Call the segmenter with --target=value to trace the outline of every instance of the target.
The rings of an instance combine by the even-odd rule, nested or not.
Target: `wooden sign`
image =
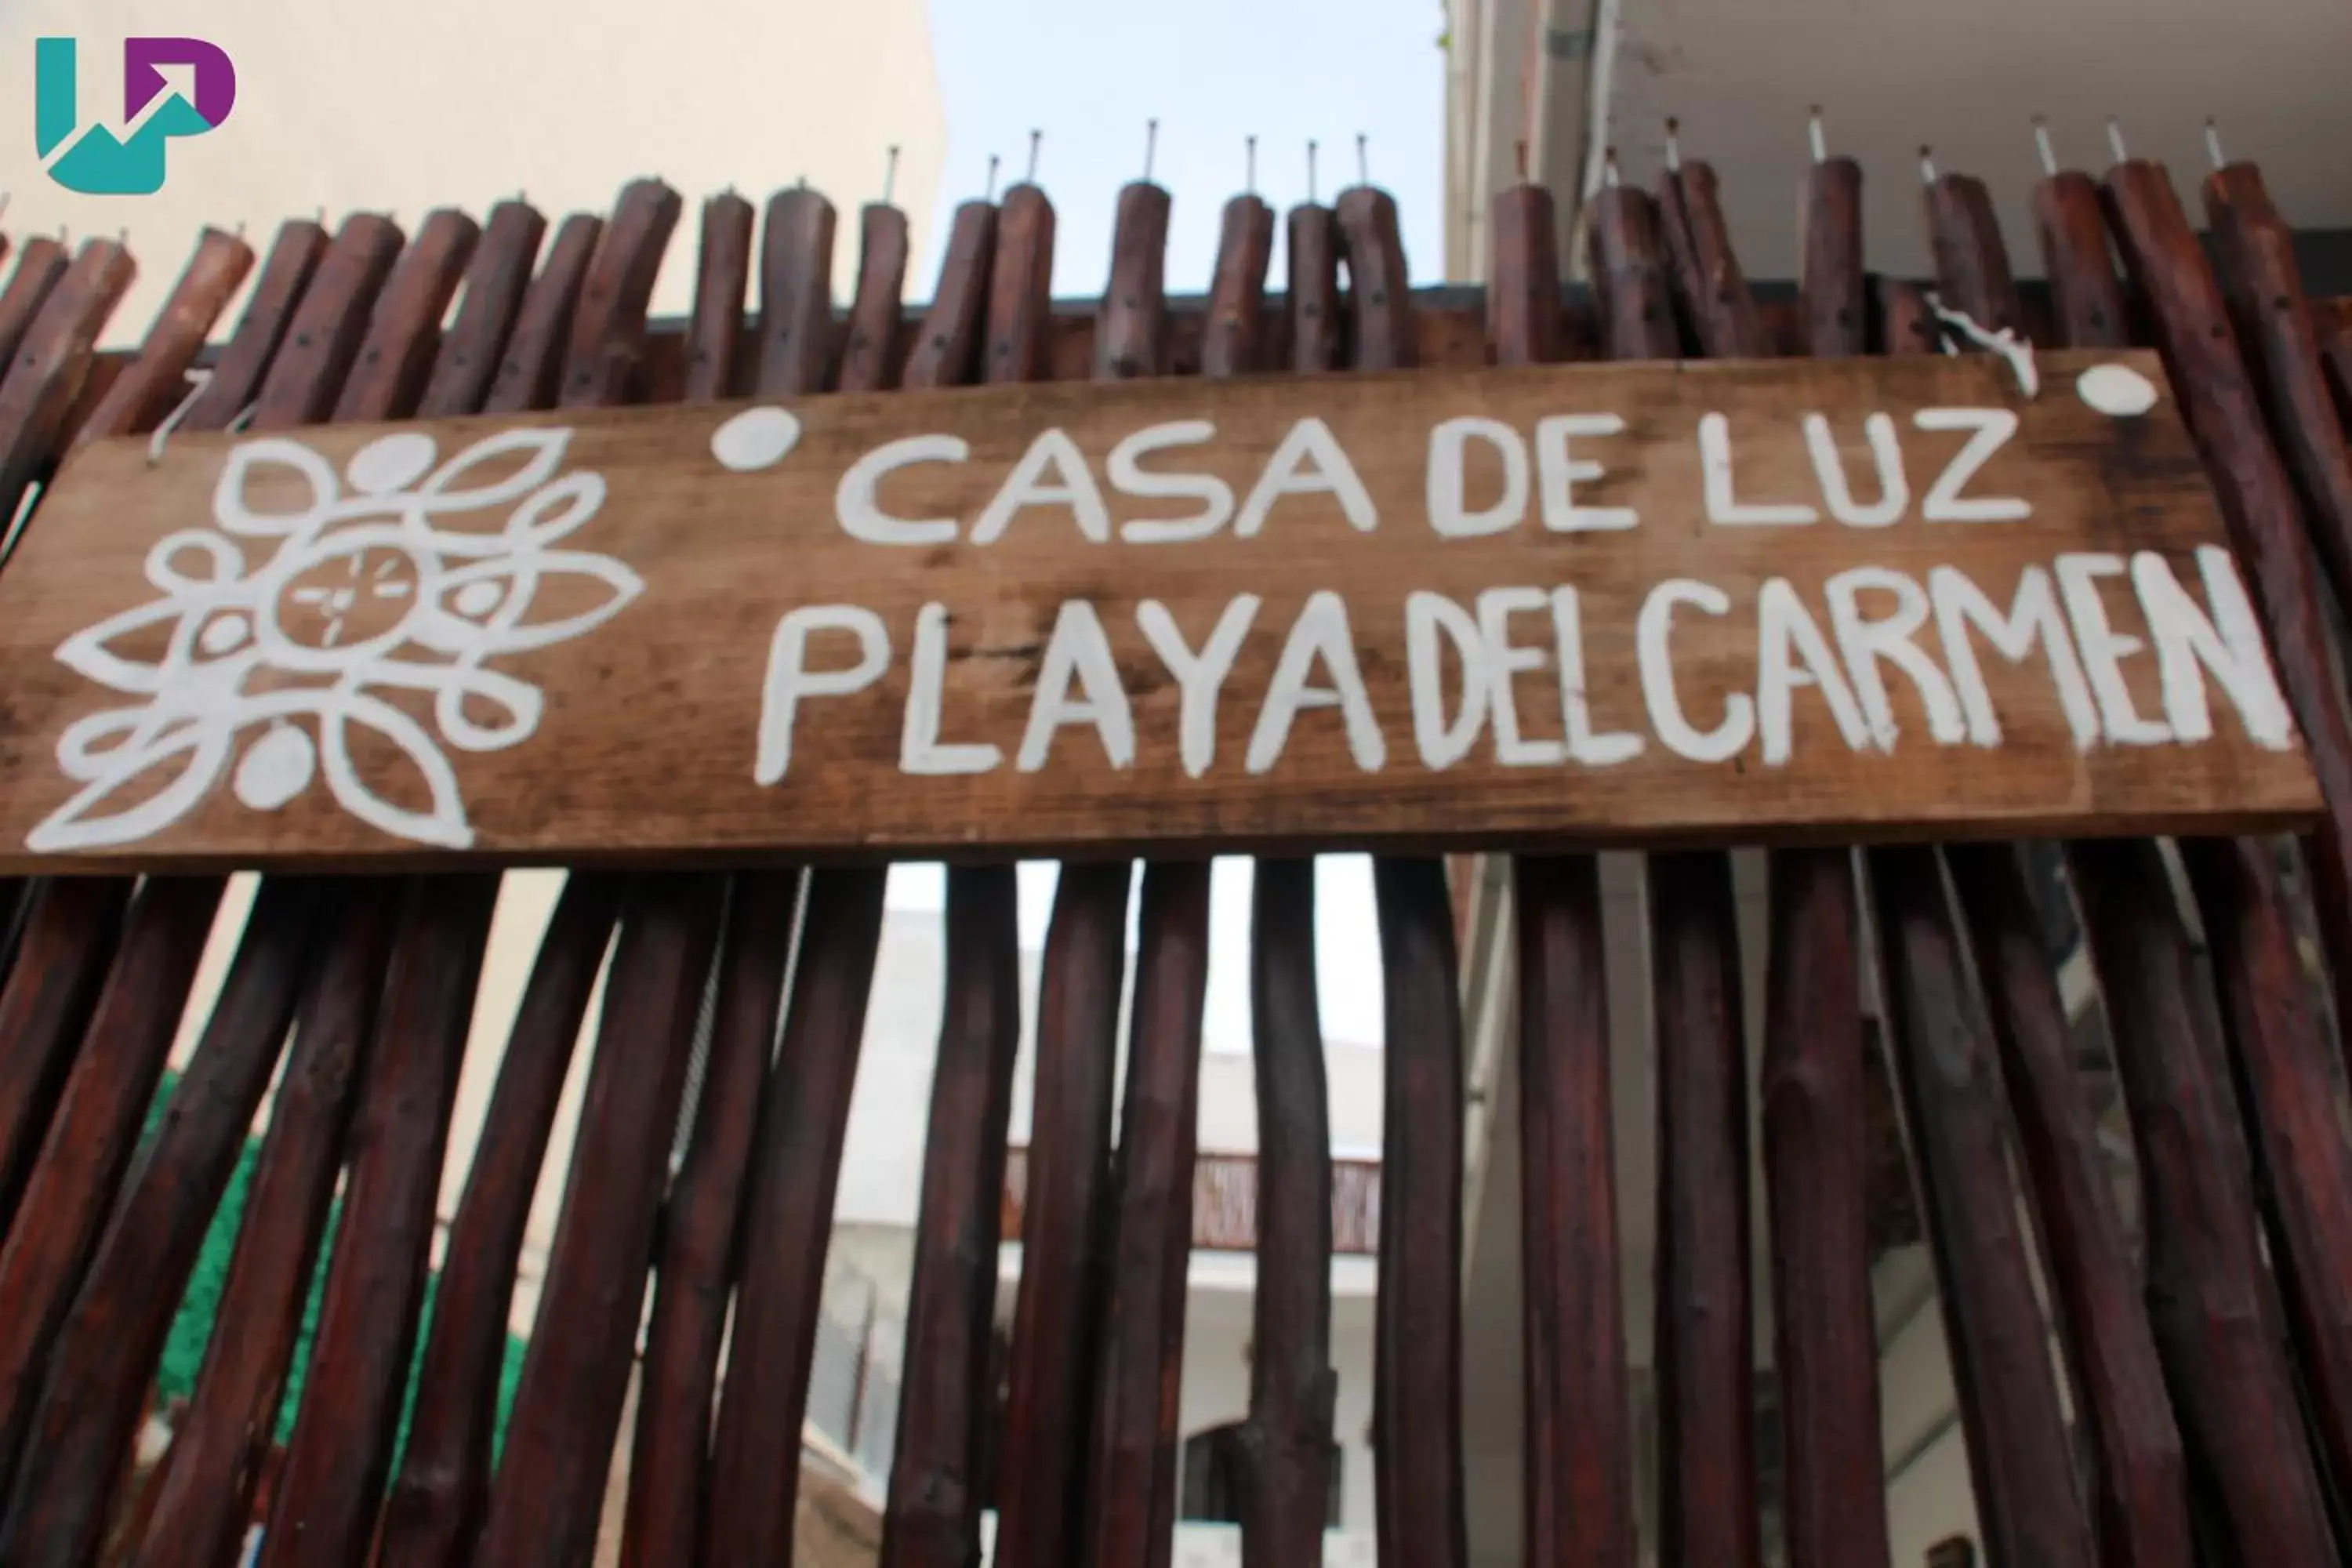
[[[414,863],[469,852],[521,860],[1244,847],[1753,839],[2259,828],[2307,816],[2317,797],[2200,467],[2152,356],[2045,355],[2035,382],[1999,358],[1659,365],[1017,387],[213,437],[95,446],[70,462],[0,584],[0,866]]]

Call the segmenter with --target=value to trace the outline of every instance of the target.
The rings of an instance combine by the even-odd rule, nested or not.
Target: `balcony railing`
[[[1254,1155],[1202,1152],[1194,1165],[1192,1245],[1195,1250],[1252,1252],[1256,1248],[1257,1161]],[[1380,1220],[1381,1166],[1378,1161],[1336,1158],[1332,1163],[1333,1255],[1372,1256],[1377,1252]],[[1001,1234],[1010,1240],[1022,1235],[1027,1177],[1027,1147],[1016,1144],[1009,1149],[1001,1211]]]

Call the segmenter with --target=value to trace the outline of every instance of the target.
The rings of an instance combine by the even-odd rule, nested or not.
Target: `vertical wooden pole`
[[[1001,866],[950,874],[949,982],[926,1146],[924,1184],[907,1324],[905,1371],[880,1559],[884,1568],[950,1568],[976,1549],[984,1426],[993,1416],[992,1346],[1006,1126],[1018,1035],[1016,884],[1012,868]],[[977,202],[960,208],[939,290],[908,363],[908,384],[950,384],[972,374],[972,349],[981,346],[984,378],[993,384],[1025,382],[1045,374],[1055,213],[1041,189],[1024,183],[1007,191],[1001,213]]]
[[[699,1005],[706,991],[718,936],[722,888],[707,875],[665,874],[643,878],[624,907],[571,1167],[537,1316],[474,1561],[506,1568],[560,1568],[586,1560],[592,1550],[643,1317],[644,1290]]]
[[[1133,1013],[1119,1142],[1088,1491],[1092,1525],[1084,1557],[1095,1568],[1167,1568],[1176,1512],[1175,1471],[1192,1209],[1200,1051],[1206,983],[1211,863],[1152,861],[1144,873]]]
[[[2258,839],[2185,839],[2179,845],[2203,914],[2242,1112],[2254,1155],[2255,1185],[2269,1220],[2269,1255],[2301,1365],[2308,1413],[2322,1458],[2339,1491],[2352,1490],[2352,1149],[2344,1133],[2308,984],[2270,844]]]
[[[1633,1551],[1630,1417],[1621,1288],[1610,1030],[1598,863],[1591,856],[1520,856],[1513,865],[1518,963],[1522,1343],[1527,1384],[1523,1498],[1527,1562],[1596,1568],[1628,1561]],[[1563,353],[1555,213],[1549,191],[1521,184],[1496,195],[1491,218],[1490,352],[1500,364],[1544,363]]]
[[[1271,1568],[1315,1558],[1326,1527],[1332,1475],[1337,1379],[1330,1357],[1332,1190],[1328,1097],[1317,986],[1315,862],[1310,859],[1259,859],[1255,868],[1251,940],[1254,1068],[1258,1110],[1257,1245],[1242,1546],[1245,1568]]]
[[[1994,1561],[2063,1568],[2090,1568],[2095,1553],[2049,1353],[2049,1331],[2035,1297],[2008,1172],[1998,1084],[1981,1005],[1968,983],[1938,864],[1930,847],[1875,847],[1865,856],[1878,930],[1890,1044],[1942,1293],[1945,1323],[1979,1519]]]
[[[698,1558],[715,1375],[731,1286],[741,1183],[777,1031],[801,908],[802,877],[781,868],[720,879],[728,910],[698,1105],[690,1110],[694,1135],[672,1184],[656,1262],[655,1299],[642,1357],[623,1533],[625,1563],[692,1563]],[[689,324],[686,401],[699,403],[730,395],[742,336],[753,218],[750,204],[730,192],[705,203],[694,314]],[[772,318],[791,290],[823,289],[832,265],[832,215],[823,198],[802,193],[817,209],[803,218],[779,196],[770,208],[765,305]],[[761,379],[788,393],[816,390],[788,337],[761,361]]]
[[[1002,1465],[999,1469],[994,1561],[1007,1568],[1054,1568],[1076,1556],[1083,1508],[1099,1334],[1097,1295],[1109,1217],[1112,1090],[1117,1062],[1132,872],[1131,862],[1065,865],[1043,955],[1035,1036],[1034,1084],[1022,1227],[1022,1269],[1015,1302]]]
[[[17,254],[16,267],[5,288],[0,288],[0,366],[9,363],[49,295],[63,278],[70,262],[67,249],[60,241],[41,235],[26,242]]]
[[[603,242],[605,220],[593,214],[573,214],[563,220],[539,271],[527,289],[482,406],[487,413],[505,413],[553,406],[559,375],[589,268]]]
[[[272,879],[260,889],[232,968],[187,1072],[140,1169],[126,1189],[54,1346],[0,1535],[0,1561],[27,1568],[81,1568],[98,1546],[125,1469],[170,1324],[285,1040],[305,967],[315,952],[326,889],[315,879]]]
[[[883,873],[826,868],[810,873],[797,970],[781,1050],[770,1073],[740,1223],[758,1245],[745,1244],[710,1469],[706,1557],[712,1563],[751,1564],[786,1560],[791,1551],[803,1420],[824,1289],[825,1245],[832,1233],[835,1190],[882,922]],[[864,248],[842,374],[845,390],[880,391],[891,383],[889,348],[907,259],[906,220],[895,208],[866,209]],[[947,346],[968,363],[979,318],[975,302],[933,318],[940,337],[961,340]],[[948,274],[974,242],[970,203],[958,216]],[[789,355],[762,356],[761,374],[794,374]],[[978,206],[982,234],[992,233],[993,209]],[[955,292],[943,276],[941,295]]]
[[[751,1190],[740,1198],[744,1257],[709,1485],[708,1562],[747,1564],[782,1561],[790,1552],[801,1439],[840,1158],[883,916],[883,876],[878,872],[824,869],[811,874],[788,1019],[759,1120]],[[633,1560],[649,1565],[671,1560],[653,1554],[656,1541],[675,1538],[675,1525],[655,1529],[691,1497],[656,1509],[648,1491],[646,1533],[631,1532]]]
[[[2116,1056],[2139,1152],[2149,1315],[2189,1453],[2210,1479],[2220,1516],[2243,1561],[2290,1568],[2338,1561],[2298,1411],[2277,1307],[2270,1293],[2258,1236],[2247,1147],[2230,1089],[2219,1018],[2179,916],[2169,879],[2154,841],[2082,841],[2072,847],[2077,889],[2117,1046]]]
[[[419,417],[436,417],[481,410],[521,310],[546,226],[546,218],[522,200],[499,202],[491,210],[465,276],[458,312],[434,361],[417,404]]]
[[[1254,873],[1251,979],[1259,1153],[1258,1226],[1242,1543],[1245,1568],[1278,1568],[1319,1552],[1330,1496],[1337,1379],[1330,1363],[1331,1163],[1322,1033],[1316,988],[1316,873],[1313,860],[1260,859]],[[1275,215],[1251,195],[1227,205],[1212,317],[1215,333],[1204,353],[1204,374],[1238,374],[1266,363],[1270,339],[1261,295]],[[1337,288],[1335,231],[1329,209],[1309,205],[1289,214],[1288,299],[1295,369],[1328,369],[1336,363]]]
[[[2330,963],[2352,964],[2352,721],[2347,718],[2311,538],[2291,477],[2266,429],[2262,407],[2213,274],[2161,164],[2133,159],[2117,165],[2106,175],[2104,204],[2131,277],[2147,304],[2176,397],[2207,461],[2238,555],[2248,568],[2278,669],[2322,792],[2325,814],[2305,845]]]
[[[1152,864],[1145,869],[1134,1011],[1106,1261],[1097,1385],[1087,1500],[1091,1527],[1084,1546],[1097,1568],[1166,1563],[1175,1514],[1174,1473],[1192,1212],[1202,1008],[1205,993],[1209,864]],[[1098,310],[1095,372],[1098,380],[1165,374],[1167,360],[1163,266],[1170,204],[1167,191],[1143,179],[1122,189],[1109,279]]]
[[[2017,851],[2001,844],[1948,846],[1946,858],[1973,945],[2042,1247],[2040,1253],[2076,1396],[2077,1424],[2088,1440],[2101,1557],[2112,1568],[2186,1568],[2194,1549],[2179,1437],[2096,1131],[2084,1103],[2069,1022]],[[2061,332],[2122,337],[2119,297],[2092,184],[2080,174],[2044,180],[2035,197]],[[1946,298],[1981,323],[2021,331],[2022,313],[2001,236],[1981,182],[1948,175],[1929,188],[1925,205]]]
[[[402,905],[335,1241],[296,1424],[275,1491],[261,1561],[268,1568],[316,1568],[363,1559],[373,1536],[401,1414],[429,1264],[436,1206],[455,1096],[498,888],[496,873],[467,873],[409,882],[394,895]]]
[[[52,459],[90,372],[96,342],[138,270],[126,251],[114,241],[89,241],[46,300],[11,359],[0,362],[0,532],[16,518],[25,489]]]
[[[1006,1125],[1020,1031],[1015,872],[1008,865],[950,869],[945,1005],[935,1073],[908,1321],[903,1394],[878,1562],[885,1568],[964,1568],[977,1554],[982,1426],[993,1415],[992,1346]]]
[[[113,954],[131,887],[129,878],[42,879],[34,884],[17,958],[0,994],[0,1237],[13,1226],[16,1201],[68,1075]]]
[[[375,1549],[377,1568],[419,1568],[459,1559],[479,1521],[488,1489],[491,1432],[513,1288],[529,1214],[564,1079],[618,911],[621,880],[611,874],[567,877],[508,1036],[488,1110],[449,1231],[429,1330],[417,1366],[406,1450],[384,1503]],[[577,274],[564,270],[564,237],[538,279],[523,287],[543,226],[529,209],[510,202],[495,210],[467,285],[467,300],[424,398],[456,414],[460,398],[522,397],[551,387],[551,376],[505,370],[547,357],[570,331]],[[601,232],[593,219],[565,225],[566,237]]]
[[[333,937],[310,968],[295,1014],[293,1050],[278,1093],[196,1386],[176,1432],[155,1504],[136,1541],[141,1568],[224,1568],[251,1517],[255,1487],[271,1444],[354,1109],[366,1075],[396,910],[391,886],[372,880],[337,887]]]
[[[623,881],[612,874],[572,873],[551,918],[509,1034],[484,1125],[451,1226],[426,1342],[419,1358],[407,1446],[399,1475],[387,1495],[376,1560],[380,1568],[421,1568],[462,1560],[462,1546],[478,1528],[488,1485],[492,1424],[509,1331],[509,1305],[531,1205],[566,1075],[618,914]]]
[[[251,270],[256,257],[241,239],[208,227],[200,234],[196,250],[149,329],[135,357],[91,407],[72,437],[75,447],[102,437],[151,431],[181,398],[185,377],[227,305]]]
[[[695,302],[688,330],[688,362],[683,401],[704,404],[734,396],[744,378],[740,363],[751,249],[756,216],[750,203],[731,191],[709,199],[703,205]]]
[[[1728,856],[1708,851],[1651,856],[1652,986],[1658,1055],[1658,1154],[1661,1163],[1654,1352],[1659,1400],[1663,1564],[1755,1566],[1760,1555],[1754,1454],[1749,1112],[1736,918]],[[1761,358],[1772,351],[1730,246],[1708,166],[1691,162],[1661,181],[1659,208],[1677,302],[1705,353],[1717,358]]]
[[[1467,1555],[1461,1404],[1464,1089],[1458,974],[1452,910],[1441,861],[1384,858],[1374,864],[1384,972],[1384,1113],[1381,1222],[1374,1352],[1375,1508],[1381,1556],[1440,1568],[1461,1568]],[[1349,314],[1354,369],[1407,369],[1416,362],[1416,340],[1395,204],[1386,193],[1360,184],[1340,192],[1334,210],[1350,279]]]
[[[438,346],[440,327],[481,235],[472,218],[449,208],[429,214],[415,237],[402,251],[383,286],[362,344],[335,405],[334,419],[350,423],[405,417],[415,411]]]
[[[1867,1141],[1854,1134],[1864,1124],[1868,1037],[1863,1019],[1853,857],[1847,848],[1776,850],[1769,859],[1770,906],[1762,1091],[1765,1175],[1770,1205],[1771,1258],[1786,1488],[1785,1521],[1790,1560],[1828,1568],[1885,1568],[1888,1562],[1886,1503],[1882,1475],[1876,1331],[1867,1223]],[[1849,358],[1867,352],[1859,165],[1843,157],[1818,162],[1808,174],[1803,289],[1810,352],[1814,358]]]

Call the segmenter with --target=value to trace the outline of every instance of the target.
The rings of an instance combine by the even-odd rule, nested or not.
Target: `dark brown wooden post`
[[[567,877],[509,1033],[489,1108],[451,1226],[430,1329],[418,1364],[406,1451],[384,1502],[376,1548],[377,1568],[421,1568],[456,1559],[478,1528],[488,1485],[490,1436],[514,1281],[531,1204],[564,1079],[617,916],[622,888],[616,876],[576,874]],[[551,360],[572,330],[570,311],[587,258],[570,269],[566,238],[602,232],[595,219],[568,222],[545,268],[516,298],[516,277],[527,279],[542,225],[517,203],[497,208],[467,284],[467,300],[425,395],[426,401],[552,395],[552,372],[504,371]]]
[[[642,878],[624,909],[564,1195],[533,1331],[474,1560],[484,1563],[541,1568],[576,1563],[591,1554],[635,1357],[646,1277],[698,1010],[711,973],[722,901],[720,886],[707,875],[665,874]]]
[[[1319,1552],[1330,1497],[1336,1378],[1330,1364],[1331,1168],[1328,1103],[1315,960],[1316,871],[1312,859],[1260,859],[1254,872],[1251,990],[1258,1120],[1257,1249],[1242,1551],[1246,1568],[1279,1568]],[[1206,374],[1220,374],[1266,363],[1262,288],[1274,215],[1251,196],[1228,204]],[[1337,348],[1330,328],[1338,309],[1334,222],[1329,209],[1307,204],[1289,214],[1288,310],[1297,368],[1331,368]]]
[[[356,1102],[365,1077],[396,911],[391,886],[373,879],[340,888],[336,931],[307,976],[296,1012],[294,1046],[275,1103],[203,1366],[167,1459],[158,1499],[138,1539],[138,1561],[146,1568],[218,1568],[232,1561],[252,1510],[255,1486],[271,1442]]]
[[[998,1475],[996,1560],[1010,1568],[1054,1568],[1076,1552],[1092,1420],[1103,1247],[1108,1237],[1112,1093],[1117,1060],[1132,869],[1131,862],[1064,866],[1043,955],[1035,1037],[1035,1078],[1021,1228],[1022,1268],[1014,1311],[1004,1433]]]
[[[1382,1211],[1374,1355],[1374,1457],[1378,1544],[1381,1557],[1442,1568],[1461,1568],[1467,1556],[1460,1379],[1464,1091],[1458,968],[1452,910],[1442,861],[1383,858],[1374,864],[1384,971],[1384,1106]],[[1334,210],[1349,275],[1349,313],[1353,369],[1410,369],[1416,362],[1416,337],[1395,205],[1386,193],[1360,184],[1340,192]]]
[[[2271,844],[2259,839],[2183,839],[2180,849],[2196,892],[2218,980],[2223,1023],[2254,1162],[2255,1184],[2269,1222],[2269,1254],[2299,1360],[2306,1413],[2325,1464],[2340,1489],[2352,1482],[2352,1145],[2347,1142],[2308,982]]]
[[[1188,1267],[1191,1249],[1199,1068],[1207,970],[1211,862],[1203,860],[1150,863],[1144,871],[1132,1020],[1106,1281],[1088,1499],[1091,1518],[1085,1559],[1096,1568],[1166,1568],[1175,1519],[1175,1470]]]
[[[41,879],[32,886],[17,958],[0,994],[0,1238],[14,1224],[16,1203],[68,1079],[111,959],[132,886],[128,878]]]
[[[2142,1178],[2149,1312],[2186,1442],[2209,1476],[2226,1530],[2248,1562],[2296,1565],[2336,1561],[2309,1454],[2257,1236],[2247,1148],[2231,1094],[2215,1006],[2174,908],[2172,889],[2155,843],[2078,843],[2072,850],[2089,937],[2117,1040],[2116,1065],[2132,1116]]]
[[[603,242],[605,220],[594,214],[572,214],[562,223],[539,271],[527,289],[482,407],[488,413],[507,413],[553,406],[557,393],[557,383],[589,269]]]
[[[2249,570],[2279,674],[2322,791],[2326,814],[2306,844],[2323,933],[2333,963],[2352,949],[2352,723],[2346,715],[2312,541],[2292,479],[2265,426],[2263,412],[2212,271],[2161,164],[2134,159],[2117,165],[2106,177],[2105,206],[2130,273],[2147,306],[2181,411],[2205,455],[2238,555]]]
[[[820,868],[810,875],[794,981],[781,1047],[767,1079],[744,1190],[739,1196],[740,1282],[709,1480],[709,1519],[701,1527],[709,1562],[748,1564],[779,1561],[790,1549],[810,1368],[819,1318],[840,1159],[883,919],[883,874],[877,870]],[[700,1506],[697,1493],[655,1495],[650,1479],[630,1538],[648,1566],[671,1560],[653,1553],[654,1545],[675,1539],[679,1510]],[[730,1040],[750,1026],[737,1012],[751,1002],[722,992]],[[723,1293],[713,1293],[707,1329],[715,1335],[722,1322]],[[674,1455],[653,1472],[673,1476],[684,1460]],[[691,1440],[689,1429],[672,1425],[671,1446]]]
[[[1314,861],[1263,858],[1255,866],[1251,933],[1254,1069],[1258,1111],[1256,1279],[1251,1345],[1251,1391],[1243,1533],[1245,1568],[1278,1568],[1319,1553],[1330,1495],[1337,1378],[1330,1365],[1330,1264],[1333,1226],[1328,1106],[1316,977]]]
[[[1785,1527],[1790,1560],[1832,1568],[1886,1568],[1888,1552],[1867,1205],[1868,1141],[1854,1134],[1865,1124],[1866,1066],[1871,1047],[1863,1016],[1853,856],[1845,848],[1790,848],[1771,855],[1762,1106],[1785,1481]],[[1817,358],[1853,357],[1868,352],[1859,165],[1843,157],[1816,163],[1807,180],[1803,294],[1811,354]]]
[[[1737,926],[1728,856],[1709,850],[1650,858],[1653,1003],[1658,1050],[1658,1156],[1661,1163],[1654,1354],[1659,1393],[1663,1564],[1754,1568],[1760,1556],[1753,1431],[1753,1347],[1748,1173],[1750,1133]],[[1710,357],[1753,357],[1771,352],[1730,245],[1707,165],[1689,162],[1662,180],[1658,206],[1682,316]]]
[[[694,1131],[664,1212],[654,1302],[646,1338],[628,1475],[622,1554],[628,1564],[695,1561],[699,1556],[714,1385],[731,1286],[742,1188],[798,931],[803,879],[798,869],[771,868],[722,879],[728,909],[698,1104],[688,1110]],[[803,190],[778,195],[770,204],[763,288],[767,341],[759,363],[761,392],[787,395],[823,390],[829,332],[806,329],[807,300],[829,297],[834,231],[833,209],[820,195]],[[704,403],[731,395],[743,331],[754,217],[749,203],[729,192],[706,203],[684,396],[688,402]]]
[[[1876,917],[1891,1047],[1944,1304],[1944,1319],[1979,1513],[1996,1562],[2090,1568],[2095,1552],[2048,1350],[2049,1331],[2035,1297],[2008,1170],[1999,1087],[1981,1005],[1969,985],[1936,852],[1909,847],[1872,849],[1865,858]]]
[[[396,895],[403,904],[330,1268],[299,1409],[267,1528],[262,1561],[272,1568],[345,1563],[364,1555],[373,1536],[404,1401],[426,1278],[447,1132],[499,884],[494,872],[412,881]]]
[[[92,365],[95,344],[138,270],[126,251],[114,241],[88,241],[49,295],[11,358],[0,360],[0,519],[15,520],[26,488],[55,453]]]
[[[124,1192],[49,1352],[37,1407],[26,1429],[17,1472],[0,1530],[0,1562],[29,1568],[80,1568],[99,1544],[122,1477],[171,1320],[285,1040],[305,962],[314,950],[323,889],[315,879],[265,883],[196,1055],[137,1174]]]
[[[2070,1025],[2017,851],[2007,845],[1950,845],[1945,854],[1975,952],[2063,1347],[2076,1395],[2076,1424],[2088,1447],[2103,1560],[2113,1568],[2188,1568],[2194,1546],[2180,1440],[2095,1127],[2084,1102]],[[2062,332],[2122,341],[2122,304],[2091,182],[2080,174],[2045,179],[2035,197]],[[2021,330],[2022,314],[2000,231],[1981,182],[1948,175],[1928,189],[1927,210],[1943,289],[1949,300],[1980,322]]]
[[[945,1005],[935,1075],[908,1317],[903,1394],[878,1562],[886,1568],[965,1568],[977,1552],[982,1430],[994,1405],[992,1360],[1006,1128],[1020,1033],[1015,871],[1010,865],[950,870]]]
[[[1522,1489],[1528,1562],[1598,1567],[1628,1560],[1633,1551],[1630,1415],[1622,1303],[1611,1081],[1611,1044],[1598,868],[1593,857],[1521,857],[1513,861],[1518,963],[1522,1342],[1527,1382]],[[1554,206],[1549,191],[1524,183],[1497,194],[1492,207],[1488,349],[1498,364],[1547,363],[1564,353]]]
[[[66,245],[46,236],[37,236],[26,242],[17,254],[16,266],[5,289],[0,289],[0,366],[8,363],[70,264]]]
[[[796,980],[782,1049],[759,1103],[756,1139],[728,1179],[715,1142],[709,1189],[690,1188],[695,1225],[718,1237],[721,1204],[728,1205],[742,1250],[714,1286],[681,1296],[675,1332],[694,1342],[695,1375],[707,1386],[716,1360],[727,1277],[740,1279],[723,1398],[709,1473],[709,1521],[697,1523],[712,1562],[761,1563],[791,1551],[801,1440],[840,1161],[883,917],[884,873],[877,868],[824,868],[809,873]],[[792,301],[828,299],[833,219],[803,192],[772,203],[763,309],[770,323],[758,374],[763,388],[783,394],[825,385],[831,339]],[[631,1564],[668,1563],[703,1501],[697,1421],[681,1394],[664,1391],[662,1406],[641,1403],[639,1458],[653,1467],[633,1499],[625,1552]],[[844,390],[884,390],[891,363],[868,346],[889,339],[907,260],[906,217],[893,207],[865,210],[859,278],[841,377]],[[767,957],[748,963],[722,1005],[730,1031],[748,1036]],[[791,873],[765,870],[740,879],[738,897],[776,903]],[[713,1140],[738,1137],[740,1110],[717,1110],[707,1089],[704,1101]],[[671,1404],[677,1408],[657,1437],[649,1424]],[[666,1348],[660,1354],[677,1380],[690,1375]]]

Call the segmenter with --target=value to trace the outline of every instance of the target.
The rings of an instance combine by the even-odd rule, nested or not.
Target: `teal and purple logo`
[[[103,123],[86,122],[79,112],[77,40],[68,37],[37,39],[36,133],[37,153],[48,176],[69,190],[85,195],[150,195],[164,184],[168,142],[214,131],[227,119],[236,100],[236,69],[226,52],[210,41],[191,37],[136,37],[123,40],[123,124],[120,132]]]

